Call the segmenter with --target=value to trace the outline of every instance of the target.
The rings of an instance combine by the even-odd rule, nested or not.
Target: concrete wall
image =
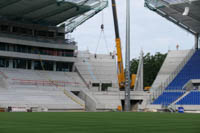
[[[168,79],[171,74],[172,76],[172,74],[184,59],[188,54],[191,50],[180,50],[178,51],[169,51],[167,56],[157,76],[152,85],[151,91],[152,93],[155,89],[159,89],[157,88]]]
[[[86,111],[92,112],[96,112],[97,110],[97,102],[95,98],[90,94],[90,92],[82,90],[79,92],[79,97],[84,100],[85,104],[85,107]]]

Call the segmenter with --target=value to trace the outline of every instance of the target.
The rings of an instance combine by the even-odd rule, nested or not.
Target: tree
[[[168,54],[163,54],[159,52],[154,55],[149,54],[151,53],[147,53],[144,57],[144,86],[151,86],[157,75],[167,55]],[[139,58],[136,58],[132,59],[130,68],[131,74],[136,74],[137,72],[139,62]]]

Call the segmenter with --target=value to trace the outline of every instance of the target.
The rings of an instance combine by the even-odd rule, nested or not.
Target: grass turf
[[[200,133],[200,114],[180,114],[158,113],[125,113],[109,112],[107,113],[0,113],[0,133]]]

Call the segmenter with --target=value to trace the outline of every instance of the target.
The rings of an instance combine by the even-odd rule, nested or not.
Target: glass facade
[[[42,70],[49,71],[53,71],[53,68],[54,62],[46,61],[34,61],[34,69],[37,70]]]
[[[48,31],[48,29],[43,30],[39,30],[34,28],[25,27],[27,28],[24,27],[13,25],[0,24],[0,32],[13,33],[11,34],[20,35],[34,37],[40,37],[52,40],[58,39],[60,40],[64,40],[65,38],[65,34],[61,32],[57,32],[56,30],[52,31]]]
[[[71,72],[72,71],[73,63],[59,62],[57,62],[56,65],[57,66],[56,71],[58,71]]]
[[[73,67],[74,63],[68,62],[59,62],[38,60],[34,60],[20,59],[11,59],[3,57],[0,57],[0,67],[4,68],[8,68],[21,69],[38,70],[51,71],[56,71],[71,72],[73,71]]]
[[[9,51],[9,45],[5,43],[0,43],[0,50],[7,51]]]
[[[65,34],[61,32],[63,30],[61,29],[59,30],[50,28],[50,31],[48,27],[44,28],[38,27],[29,27],[26,25],[21,26],[13,23],[11,24],[4,24],[0,22],[0,33],[4,36],[13,38],[18,39],[27,40],[23,38],[26,38],[36,43],[41,41],[41,36],[46,43],[50,43],[50,42],[54,43],[63,44],[65,36]],[[75,63],[67,62],[60,62],[43,60],[35,59],[25,59],[25,57],[9,57],[11,58],[4,57],[0,57],[0,67],[7,67],[17,69],[25,69],[38,70],[53,71],[57,71],[72,72],[73,64]],[[19,53],[25,53],[30,55],[31,57],[31,54],[42,55],[54,56],[67,57],[74,57],[74,49],[72,50],[67,49],[51,48],[40,46],[41,47],[33,46],[29,46],[25,44],[21,45],[22,44],[17,44],[21,41],[13,41],[16,43],[8,43],[0,42],[0,51],[7,51]]]
[[[21,59],[13,59],[13,68],[26,69],[31,69],[31,60]]]
[[[21,45],[15,44],[1,43],[0,41],[0,50],[5,51],[17,52],[24,53],[36,54],[45,55],[55,56],[70,57],[74,57],[74,50],[68,50],[58,49],[48,48],[36,47]]]
[[[9,67],[9,59],[3,58],[0,57],[0,67]]]

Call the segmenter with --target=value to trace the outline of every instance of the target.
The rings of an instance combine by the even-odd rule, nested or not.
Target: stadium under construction
[[[39,112],[82,111],[120,111],[124,109],[125,93],[121,83],[124,79],[119,77],[119,65],[123,58],[119,56],[119,51],[117,50],[117,54],[111,52],[109,55],[97,54],[93,54],[88,51],[79,51],[76,40],[70,38],[66,38],[66,34],[73,32],[74,29],[101,11],[108,6],[108,0],[38,0],[30,1],[14,0],[1,0],[0,5],[0,111],[26,111]],[[200,0],[189,1],[185,0],[145,0],[145,6],[170,21],[182,28],[188,31],[195,36],[195,48],[190,50],[169,51],[167,56],[149,92],[144,90],[143,83],[143,52],[141,55],[139,67],[137,75],[132,80],[134,86],[130,93],[131,111],[161,111],[166,110],[175,111],[181,107],[188,111],[200,111],[200,70],[199,66],[200,58],[200,52],[198,49],[199,43],[200,21]],[[116,38],[117,48],[120,44],[118,35]],[[124,76],[124,69],[121,74]]]

